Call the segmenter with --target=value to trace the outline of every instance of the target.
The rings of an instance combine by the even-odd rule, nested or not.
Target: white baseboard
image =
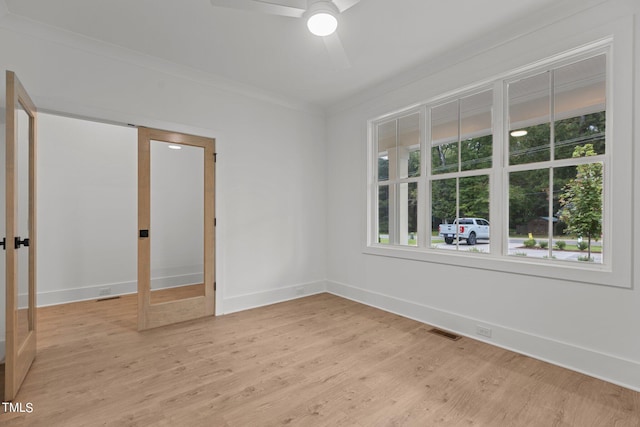
[[[222,310],[217,314],[226,314],[286,301],[320,293],[326,292],[326,280],[319,281],[278,288],[271,290],[236,296],[225,298],[222,302]]]
[[[45,292],[38,292],[37,299],[37,306],[40,307],[96,299],[129,294],[137,292],[137,281],[129,281],[131,282],[111,283],[83,287]],[[152,279],[152,289],[162,289],[191,284],[202,283],[202,273],[194,273],[175,276]],[[26,307],[26,295],[19,295],[19,304]],[[108,289],[108,293],[101,294],[101,290],[105,290]]]
[[[522,354],[640,392],[640,363],[615,356],[569,344],[506,327],[481,321],[469,317],[371,291],[332,281],[327,281],[327,292],[409,318],[493,345]],[[492,328],[492,338],[484,338],[476,334],[476,325]]]

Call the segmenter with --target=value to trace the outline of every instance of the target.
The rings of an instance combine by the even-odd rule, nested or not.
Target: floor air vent
[[[462,337],[453,333],[436,328],[433,328],[428,332],[444,337],[453,341],[456,341],[462,338]]]
[[[95,301],[99,302],[111,300],[118,299],[121,297],[119,296],[110,296],[112,297],[107,297],[98,299]]]

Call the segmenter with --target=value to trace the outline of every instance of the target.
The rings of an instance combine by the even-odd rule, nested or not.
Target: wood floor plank
[[[39,335],[38,356],[15,401],[33,403],[33,413],[0,413],[0,425],[5,426],[361,426],[594,426],[640,427],[640,393],[467,338],[454,341],[429,333],[430,326],[328,294],[322,294],[224,316],[193,321],[137,333],[135,295],[100,302],[90,301],[38,309]]]

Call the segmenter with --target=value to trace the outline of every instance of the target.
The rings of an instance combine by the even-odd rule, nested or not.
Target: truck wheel
[[[453,243],[453,238],[445,238],[445,243],[450,245],[451,244]]]
[[[467,245],[475,245],[476,243],[476,236],[475,232],[471,232],[468,238],[467,239]]]

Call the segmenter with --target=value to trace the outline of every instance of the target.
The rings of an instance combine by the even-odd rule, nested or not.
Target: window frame
[[[367,121],[368,139],[367,173],[368,177],[366,242],[362,251],[367,254],[421,261],[509,273],[593,284],[627,288],[631,287],[631,269],[622,270],[626,262],[632,263],[632,239],[624,237],[622,248],[611,243],[623,235],[619,226],[614,230],[613,223],[615,219],[612,208],[614,198],[612,190],[614,160],[621,159],[618,148],[612,144],[612,136],[619,124],[614,121],[613,111],[616,104],[613,96],[614,70],[621,67],[620,55],[614,57],[613,37],[608,37],[476,83]],[[507,83],[547,71],[604,54],[606,59],[605,93],[606,99],[606,110],[605,153],[593,158],[577,161],[587,163],[602,162],[604,166],[603,179],[603,264],[596,264],[547,259],[524,258],[508,255],[509,172],[520,166],[526,169],[543,167],[542,163],[554,168],[576,163],[575,159],[563,159],[525,165],[509,165],[508,131],[509,127],[509,109]],[[493,90],[494,101],[492,119],[493,149],[492,168],[457,172],[454,176],[489,174],[491,241],[491,253],[482,253],[436,250],[431,248],[431,222],[424,213],[431,213],[431,201],[430,186],[433,179],[442,179],[450,174],[431,175],[430,140],[431,125],[430,108],[489,89]],[[409,114],[419,110],[422,116],[420,128],[421,154],[421,173],[418,184],[419,200],[418,227],[420,239],[417,247],[378,244],[373,237],[378,230],[372,226],[372,216],[377,219],[377,142],[373,131],[378,123]],[[619,173],[614,180],[622,181]],[[630,252],[622,257],[622,251]]]

